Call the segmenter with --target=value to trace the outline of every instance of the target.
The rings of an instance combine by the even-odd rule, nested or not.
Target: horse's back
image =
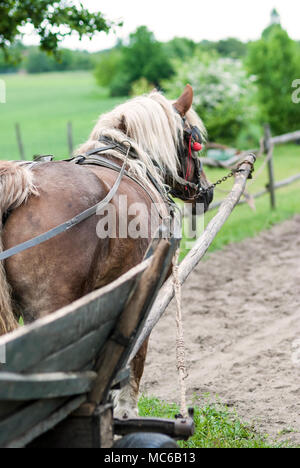
[[[125,258],[134,247],[125,239],[120,243],[115,239],[99,239],[97,235],[97,224],[100,218],[94,215],[71,229],[44,243],[29,249],[5,261],[6,273],[13,292],[14,300],[27,322],[52,312],[96,288],[108,283],[139,262],[148,242],[148,239],[136,255],[133,251],[130,259]],[[106,170],[95,172],[88,167],[83,167],[67,162],[52,162],[38,164],[34,169],[34,180],[40,196],[31,196],[27,202],[12,212],[6,221],[3,232],[3,247],[7,249],[45,232],[61,224],[101,201],[107,194],[111,185],[110,180],[117,177]],[[119,189],[125,194],[128,187],[124,179]]]
[[[88,276],[91,262],[97,245],[96,226],[96,220],[94,216],[82,224],[42,244],[27,250],[7,260],[5,266],[8,280],[11,285],[15,301],[25,314],[25,318],[29,321],[35,319],[37,315],[44,315],[72,301],[81,295],[84,287],[84,279]],[[57,163],[42,163],[34,168],[34,180],[40,196],[30,197],[27,202],[11,213],[8,218],[3,231],[3,247],[7,249],[28,240],[53,228],[71,218],[95,203],[105,195],[105,191],[98,179],[86,170],[65,162]]]

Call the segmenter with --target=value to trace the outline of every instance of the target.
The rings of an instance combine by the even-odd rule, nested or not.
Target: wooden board
[[[40,400],[20,409],[15,413],[1,421],[0,422],[0,447],[4,446],[9,442],[21,436],[37,424],[45,420],[55,411],[64,406],[68,402],[69,398],[58,398],[60,399],[46,400]]]
[[[69,415],[78,408],[85,402],[86,398],[85,396],[81,396],[73,398],[67,402],[61,407],[56,411],[53,412],[49,417],[37,424],[32,428],[28,430],[21,436],[9,442],[5,446],[5,448],[23,448],[38,437],[50,430],[62,421]]]
[[[133,289],[137,280],[148,266],[151,260],[147,260],[131,270],[116,281],[105,287],[88,295],[51,315],[37,321],[10,334],[0,338],[0,346],[5,346],[7,363],[0,366],[0,375],[5,372],[24,373],[22,374],[67,371],[78,371],[84,369],[92,369],[96,358],[114,327],[117,319]],[[58,398],[26,402],[28,396],[28,390],[23,387],[16,398],[22,398],[21,391],[24,392],[24,399],[20,401],[13,400],[9,401],[0,400],[0,446],[3,446],[19,438],[24,439],[24,435],[31,431],[35,434],[39,432],[37,426],[44,427],[54,411],[58,411],[63,420],[68,414],[68,399],[62,395]],[[31,396],[33,400],[40,395],[37,390]],[[70,392],[66,390],[60,391],[64,394]],[[16,397],[12,392],[10,397]],[[88,385],[85,390],[89,390]]]
[[[111,284],[82,298],[68,306],[47,317],[38,320],[32,324],[0,338],[0,346],[6,346],[6,364],[0,366],[0,372],[25,372],[29,369],[33,370],[37,366],[41,369],[40,364],[52,355],[60,352],[72,344],[79,342],[82,338],[111,321],[111,328],[107,330],[109,333],[128,299],[136,280],[148,266],[150,260],[147,260]],[[102,340],[105,341],[105,335]]]
[[[0,373],[0,400],[26,401],[31,400],[56,398],[64,396],[71,396],[83,394],[91,390],[93,382],[97,376],[94,372],[89,371],[77,373],[55,373],[22,375],[13,373]]]
[[[59,420],[63,420],[77,404],[75,394],[84,391],[89,391],[94,374],[85,374],[86,380],[82,379],[83,375],[68,379],[66,375],[58,379],[57,372],[77,372],[82,369],[93,369],[95,361],[101,354],[101,350],[114,329],[120,315],[133,296],[136,287],[145,271],[153,261],[149,258],[108,286],[92,293],[55,313],[0,339],[0,346],[6,346],[7,364],[0,367],[0,446],[22,446],[46,431]],[[148,312],[153,299],[165,276],[171,260],[168,255],[161,272],[162,276],[158,280],[151,296],[144,304],[143,312]],[[111,381],[116,376],[119,366],[111,371]],[[130,342],[132,346],[136,336],[137,328]],[[45,373],[57,373],[52,379]],[[6,408],[3,399],[8,399]],[[26,401],[29,397],[37,401]],[[86,394],[79,398],[86,400]],[[72,393],[72,398],[65,397]],[[13,377],[12,373],[19,374]],[[41,375],[29,375],[37,373]]]
[[[150,310],[151,306],[162,283],[165,279],[171,265],[174,252],[177,247],[177,242],[174,238],[170,241],[162,239],[158,245],[153,256],[153,259],[149,267],[143,274],[137,283],[134,291],[126,305],[119,319],[113,334],[106,344],[103,351],[100,356],[95,368],[98,375],[93,388],[89,396],[90,401],[97,404],[105,404],[108,395],[114,378],[117,372],[123,368],[136,341],[137,337]]]
[[[35,440],[29,446],[29,448],[102,448],[110,448],[113,444],[113,417],[112,406],[109,404],[101,407],[96,407],[90,416],[80,416],[73,414],[67,419],[56,426],[54,430],[51,430]]]
[[[90,370],[93,366],[93,362],[99,354],[104,342],[115,324],[115,320],[112,320],[86,335],[78,341],[55,353],[26,371],[29,372],[70,372],[80,370]]]

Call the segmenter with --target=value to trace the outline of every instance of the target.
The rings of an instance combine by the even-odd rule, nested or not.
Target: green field
[[[53,154],[60,158],[68,156],[67,133],[67,122],[71,121],[73,125],[74,142],[75,146],[87,140],[88,136],[100,114],[109,110],[123,100],[119,98],[108,98],[106,91],[97,86],[91,73],[79,72],[70,73],[54,73],[31,75],[1,75],[0,78],[6,82],[7,95],[6,104],[0,104],[0,159],[20,159],[15,132],[15,124],[19,122],[24,143],[26,159],[32,159],[33,154]]]
[[[5,80],[7,87],[7,104],[0,104],[0,159],[19,159],[14,125],[17,121],[21,127],[27,159],[32,159],[32,155],[40,153],[53,154],[60,158],[68,156],[66,122],[72,121],[74,133],[75,146],[86,140],[99,114],[109,110],[122,101],[120,98],[108,99],[106,91],[97,87],[91,74],[87,73],[54,73],[38,75],[7,75],[0,77]],[[271,211],[268,195],[255,201],[256,211],[252,211],[247,204],[237,208],[214,241],[210,250],[220,249],[228,243],[240,241],[245,238],[255,236],[261,231],[300,212],[300,181],[290,186],[277,191],[277,210]],[[233,418],[226,408],[213,405],[202,406],[196,409],[197,432],[189,442],[190,447],[259,447],[280,446],[276,443],[271,443],[240,422],[238,418]],[[274,157],[275,177],[278,181],[300,172],[300,145],[285,145],[276,148]],[[174,405],[167,405],[155,399],[143,397],[140,402],[140,414],[167,417],[173,416],[179,410]],[[247,188],[250,193],[254,193],[264,188],[267,182],[267,173],[265,169],[260,178]],[[225,175],[227,171],[220,169],[207,169],[207,175],[212,182]],[[222,191],[215,191],[215,201],[225,196],[222,190],[231,190],[232,179],[221,186]],[[205,225],[214,216],[215,211],[205,214]],[[258,161],[256,167],[257,171],[262,163]]]

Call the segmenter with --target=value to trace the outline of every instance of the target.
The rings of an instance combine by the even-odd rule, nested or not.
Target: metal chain
[[[250,165],[251,165],[251,170],[249,175],[249,179],[252,179],[252,174],[254,170],[254,165],[247,161],[243,161],[238,165],[236,169],[232,169],[232,171],[225,176],[219,179],[214,183],[209,186],[209,187],[205,189],[201,189],[200,192],[202,194],[206,193],[217,186],[225,182],[236,174],[241,172],[245,172],[245,170],[240,168],[241,165],[246,163]]]

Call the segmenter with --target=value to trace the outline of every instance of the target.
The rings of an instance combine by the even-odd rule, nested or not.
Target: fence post
[[[67,125],[67,135],[68,143],[69,155],[72,156],[73,154],[74,147],[73,144],[73,133],[72,122],[69,121]]]
[[[267,187],[268,190],[270,194],[271,208],[272,210],[276,209],[275,186],[274,174],[273,153],[273,145],[271,139],[271,132],[270,125],[266,124],[264,128],[264,150],[266,155],[272,154],[271,155],[268,161],[268,169],[269,181]]]
[[[16,123],[15,126],[17,141],[20,154],[20,156],[22,160],[26,160],[25,154],[24,147],[22,139],[20,127],[19,123]]]

